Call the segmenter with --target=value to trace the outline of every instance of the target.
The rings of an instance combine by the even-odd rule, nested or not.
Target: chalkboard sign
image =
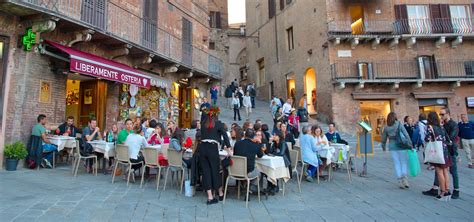
[[[359,132],[357,135],[357,156],[361,157],[359,156],[365,155],[365,143],[367,140],[367,155],[372,156],[374,155],[374,138],[373,133],[369,133],[365,134],[363,132]],[[365,136],[367,136],[367,139],[365,139]]]

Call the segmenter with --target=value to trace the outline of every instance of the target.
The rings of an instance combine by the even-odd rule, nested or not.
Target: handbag
[[[433,140],[435,141],[431,141],[427,142],[426,147],[424,152],[425,156],[425,158],[424,162],[426,163],[441,164],[445,164],[444,153],[443,146],[443,142],[441,141],[437,141],[433,130],[432,129],[433,133]]]
[[[400,124],[399,122],[396,136],[396,140],[398,144],[402,147],[406,149],[412,149],[413,147],[412,142],[411,144],[411,139],[407,137],[403,134],[403,132],[400,127],[401,127],[401,122]]]

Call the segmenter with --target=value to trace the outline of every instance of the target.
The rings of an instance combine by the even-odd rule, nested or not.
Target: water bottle
[[[109,130],[108,137],[108,142],[113,142],[113,134],[112,130]]]

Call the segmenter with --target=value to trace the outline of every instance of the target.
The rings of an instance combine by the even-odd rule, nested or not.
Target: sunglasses
[[[442,116],[446,115],[443,113],[438,114],[441,116]]]

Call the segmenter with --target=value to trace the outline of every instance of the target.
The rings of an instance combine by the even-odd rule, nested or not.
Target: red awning
[[[107,59],[88,53],[53,42],[48,40],[43,40],[48,44],[70,55],[70,71],[92,76],[95,77],[109,80],[123,83],[136,85],[145,88],[149,88],[151,83],[151,79],[137,70],[126,65]]]

